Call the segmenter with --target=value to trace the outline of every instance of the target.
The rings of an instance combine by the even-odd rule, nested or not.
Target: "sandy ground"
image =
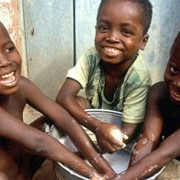
[[[167,164],[165,169],[164,170],[157,178],[157,180],[180,180],[180,161],[174,160],[171,161],[171,162]]]

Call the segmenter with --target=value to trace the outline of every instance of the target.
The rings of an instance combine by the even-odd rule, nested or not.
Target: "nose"
[[[10,63],[11,65],[11,63],[6,56],[7,55],[5,55],[2,53],[0,53],[0,67],[5,67],[9,65]]]
[[[108,36],[107,34],[106,40],[114,43],[120,42],[120,33],[116,30],[111,30],[110,32],[109,30]]]

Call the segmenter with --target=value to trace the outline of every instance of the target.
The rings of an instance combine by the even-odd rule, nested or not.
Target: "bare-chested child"
[[[0,25],[0,179],[3,180],[9,179],[10,180],[26,180],[31,179],[33,175],[42,162],[44,158],[46,158],[63,163],[86,177],[94,179],[104,179],[113,176],[114,172],[109,165],[95,150],[92,143],[89,138],[78,123],[60,106],[48,98],[44,96],[40,90],[30,81],[26,78],[20,75],[21,71],[21,58],[6,29],[1,22]],[[90,166],[86,164],[83,160],[67,149],[56,139],[33,127],[28,125],[23,122],[23,111],[26,104],[27,103],[51,119],[58,129],[66,132],[70,137],[79,150],[100,173],[96,171]]]
[[[126,142],[131,142],[136,136],[143,121],[147,93],[151,84],[150,74],[141,55],[140,50],[144,50],[149,36],[147,33],[151,22],[152,14],[152,6],[149,0],[102,0],[98,9],[97,18],[95,40],[95,47],[88,49],[80,58],[75,66],[68,71],[66,79],[57,96],[57,102],[67,109],[74,118],[95,134],[99,145],[103,151],[112,153],[124,147]],[[115,110],[122,112],[122,124],[121,129],[114,124],[103,123],[102,121],[89,115],[89,114],[83,110],[88,108],[105,109]],[[78,94],[81,89],[84,89],[86,93],[86,99],[82,97]],[[113,133],[111,133],[115,128],[118,133],[118,138],[114,138]]]
[[[148,177],[153,175],[165,165],[173,159],[177,159],[177,164],[180,164],[180,101],[180,31],[173,44],[170,52],[170,56],[164,75],[164,82],[159,82],[152,86],[149,93],[148,98],[147,110],[145,118],[145,122],[142,134],[139,139],[135,147],[131,162],[131,165],[129,169],[116,177],[112,180],[131,180],[138,179],[136,180],[144,179]],[[175,177],[178,179],[180,172],[177,171],[178,175]]]

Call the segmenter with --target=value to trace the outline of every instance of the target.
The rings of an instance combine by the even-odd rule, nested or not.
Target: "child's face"
[[[135,3],[127,1],[121,1],[118,0],[114,1],[107,1],[103,6],[99,14],[97,21],[96,29],[95,44],[97,50],[100,55],[101,59],[105,62],[116,64],[125,61],[132,60],[139,50],[139,49],[143,50],[144,49],[148,39],[148,35],[143,35],[144,28],[142,20],[142,10],[140,6]]]
[[[170,97],[173,102],[179,105],[180,105],[180,35],[179,38],[174,44],[172,47],[170,55],[170,58],[168,63],[166,69],[164,76],[164,79],[167,85],[169,92]]]
[[[0,95],[8,95],[16,92],[18,87],[19,77],[20,79],[21,63],[21,59],[19,54],[14,44],[10,38],[8,33],[4,26],[0,23]]]

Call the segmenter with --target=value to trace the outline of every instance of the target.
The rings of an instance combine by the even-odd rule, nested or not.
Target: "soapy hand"
[[[122,132],[120,128],[117,125],[113,124],[107,123],[101,122],[103,123],[100,123],[95,132],[98,144],[100,146],[101,150],[102,153],[109,152],[107,153],[112,153],[125,147],[127,145],[123,142],[124,138],[125,140],[128,139],[128,136]]]

